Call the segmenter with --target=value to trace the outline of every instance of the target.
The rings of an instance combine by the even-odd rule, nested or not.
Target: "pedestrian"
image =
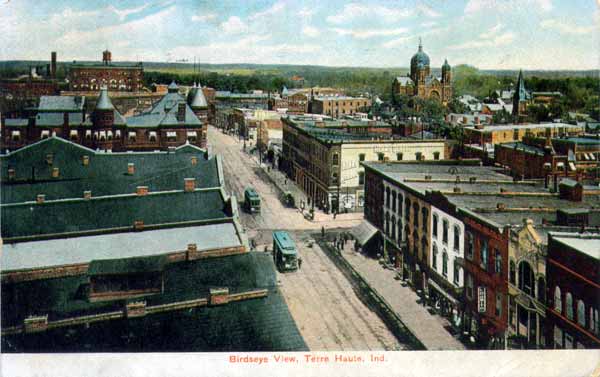
[[[325,236],[325,230],[324,226],[322,226],[321,231],[322,238],[326,237]]]
[[[284,184],[287,185],[287,178],[285,178]]]
[[[333,219],[335,220],[336,219],[337,211],[334,210],[333,215]]]
[[[300,256],[298,259],[298,269],[300,269],[302,264],[302,259]]]

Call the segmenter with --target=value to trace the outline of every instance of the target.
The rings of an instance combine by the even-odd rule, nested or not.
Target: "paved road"
[[[322,225],[329,229],[342,226],[353,226],[359,222],[361,216],[354,215],[340,216],[335,221],[329,216],[321,215],[314,221],[307,221],[298,210],[284,207],[278,197],[278,192],[264,171],[242,149],[242,144],[232,137],[224,134],[209,126],[208,137],[213,153],[222,155],[226,189],[243,200],[243,191],[248,186],[253,186],[261,197],[261,215],[250,215],[241,211],[241,221],[250,239],[255,239],[260,251],[264,245],[270,246],[272,241],[271,234],[274,229],[288,229],[297,243],[299,253],[303,261],[301,270],[292,273],[278,274],[278,282],[295,321],[310,350],[396,350],[404,348],[387,328],[380,318],[363,304],[353,290],[349,282],[316,244],[311,248],[307,244],[311,239],[311,233],[320,231]]]

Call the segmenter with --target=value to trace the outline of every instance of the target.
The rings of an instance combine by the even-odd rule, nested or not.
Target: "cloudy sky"
[[[191,63],[195,58],[202,63],[272,63],[347,66],[406,67],[421,38],[434,66],[440,66],[446,57],[451,65],[466,63],[485,69],[597,69],[600,63],[599,0],[418,0],[372,1],[312,0],[303,1],[263,0],[115,1],[84,0],[64,1],[0,0],[0,60],[25,59],[48,59],[51,50],[56,50],[60,60],[99,60],[103,49],[111,49],[114,60],[174,61],[186,59]]]

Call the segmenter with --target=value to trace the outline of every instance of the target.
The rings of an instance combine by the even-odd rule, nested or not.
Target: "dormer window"
[[[157,133],[154,131],[150,131],[149,134],[149,141],[154,142],[157,140]]]

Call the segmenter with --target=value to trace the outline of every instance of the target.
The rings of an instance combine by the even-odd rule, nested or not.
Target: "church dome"
[[[418,51],[411,59],[411,66],[425,67],[430,65],[430,60],[428,55],[424,52],[423,51],[422,43],[420,41]]]

